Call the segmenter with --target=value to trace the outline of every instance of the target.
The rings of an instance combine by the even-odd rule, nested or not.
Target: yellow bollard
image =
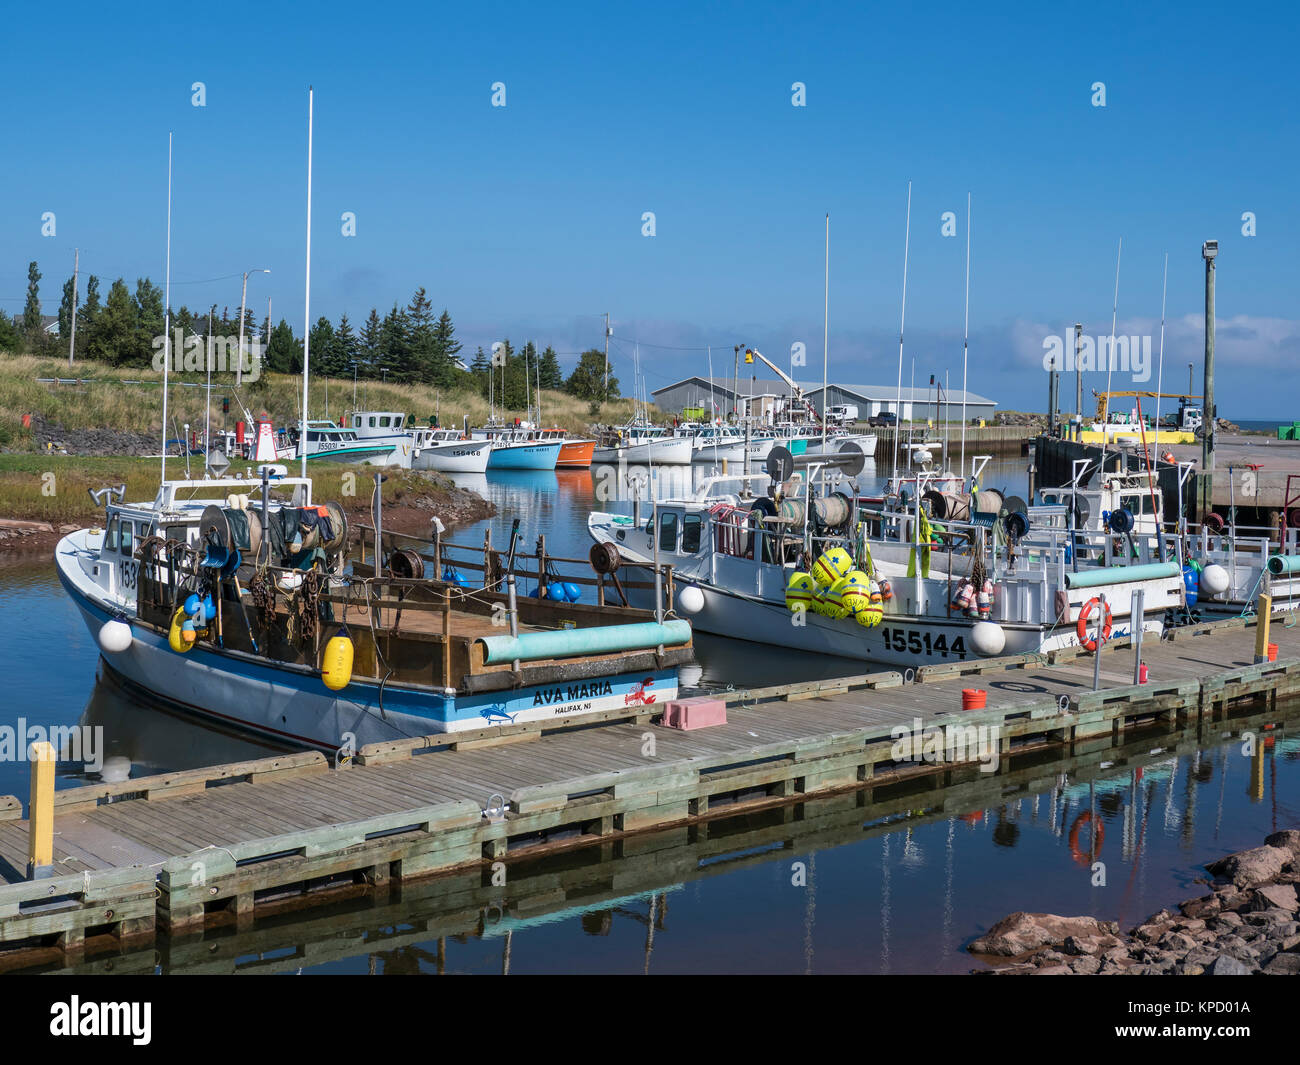
[[[53,746],[48,741],[32,744],[29,753],[32,766],[29,823],[29,860],[27,872],[28,879],[39,879],[53,875],[52,830],[56,756]]]
[[[1270,632],[1272,597],[1266,593],[1260,593],[1257,604],[1257,627],[1254,657],[1254,663],[1259,664],[1267,661],[1267,654]]]

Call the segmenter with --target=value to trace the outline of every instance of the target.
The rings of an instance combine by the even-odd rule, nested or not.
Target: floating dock
[[[1078,651],[925,667],[911,677],[893,672],[725,694],[727,724],[686,732],[654,724],[655,705],[606,712],[601,722],[511,726],[370,745],[338,768],[314,752],[64,790],[55,799],[52,879],[25,880],[30,828],[17,798],[0,798],[0,943],[15,968],[25,952],[57,952],[68,965],[84,961],[87,939],[130,948],[164,934],[170,942],[222,925],[250,933],[261,917],[363,891],[381,895],[436,876],[485,883],[496,863],[524,862],[557,851],[616,845],[622,854],[635,853],[639,835],[672,826],[687,828],[741,813],[843,795],[862,819],[860,792],[928,776],[942,789],[962,784],[999,793],[1010,784],[1016,758],[1123,745],[1130,730],[1150,744],[1149,728],[1202,731],[1237,708],[1276,712],[1277,701],[1300,692],[1300,628],[1286,615],[1271,622],[1278,660],[1255,664],[1256,625],[1244,618],[1175,630],[1169,640],[1148,639],[1141,651],[1151,682],[1133,685],[1134,655],[1126,640],[1111,642],[1101,656],[1101,687],[1094,691],[1094,657]],[[898,762],[897,728],[912,734],[920,728],[991,728],[998,756],[997,772],[981,772],[974,759]],[[961,711],[963,688],[986,690],[985,709]]]

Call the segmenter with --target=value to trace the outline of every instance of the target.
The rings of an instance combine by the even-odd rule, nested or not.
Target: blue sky
[[[468,348],[508,335],[573,352],[601,343],[600,313],[614,318],[616,368],[628,392],[635,340],[649,390],[705,368],[709,343],[721,374],[735,342],[752,343],[783,364],[794,341],[806,343],[813,377],[821,375],[824,213],[831,212],[830,376],[865,383],[895,380],[907,184],[913,189],[904,376],[960,375],[966,193],[972,193],[971,388],[1014,408],[1046,404],[1042,340],[1081,320],[1089,334],[1109,334],[1117,241],[1124,239],[1119,296],[1120,332],[1159,334],[1162,257],[1170,254],[1166,367],[1179,388],[1202,351],[1203,239],[1218,238],[1220,412],[1230,417],[1300,417],[1296,176],[1300,171],[1295,63],[1300,21],[1282,5],[1009,5],[1001,15],[968,5],[697,4],[438,7],[320,3],[308,9],[236,4],[209,7],[62,5],[57,24],[31,5],[10,13],[1,83],[10,152],[0,183],[0,308],[20,311],[28,260],[39,260],[49,314],[79,246],[83,276],[164,276],[167,132],[175,132],[172,306],[239,305],[239,271],[271,267],[250,281],[250,304],[301,327],[304,289],[306,86],[316,86],[312,315],[363,317],[426,287],[436,307],[448,307]],[[941,236],[942,212],[957,213],[957,237]],[[356,212],[356,237],[340,234],[342,212]],[[506,107],[491,107],[493,82],[506,83]],[[44,211],[56,212],[56,236],[40,235]],[[191,106],[193,82],[206,84],[206,107]],[[806,107],[791,106],[794,82],[806,84]],[[655,212],[656,235],[641,235],[644,211]],[[1096,81],[1105,82],[1106,107],[1091,105]],[[1241,234],[1245,211],[1256,215],[1256,236]]]

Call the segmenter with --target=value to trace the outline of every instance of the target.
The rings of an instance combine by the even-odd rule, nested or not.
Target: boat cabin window
[[[379,427],[389,427],[391,424],[391,419],[389,415],[384,415],[379,418]]]
[[[660,514],[659,547],[660,551],[670,551],[675,552],[677,548],[678,516],[675,512],[664,512]]]
[[[694,554],[700,549],[703,522],[702,515],[695,513],[684,514],[681,547],[682,552]]]
[[[120,530],[120,551],[125,556],[130,557],[133,552],[133,522],[122,520]]]
[[[362,418],[358,415],[353,415],[353,427],[360,428],[362,424]]]
[[[119,517],[115,513],[109,521],[106,530],[102,551],[117,551],[119,534]]]
[[[369,419],[369,427],[373,428],[376,427],[376,417],[372,415]]]

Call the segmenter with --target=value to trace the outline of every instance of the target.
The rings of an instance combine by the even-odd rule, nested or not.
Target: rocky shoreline
[[[1268,835],[1263,846],[1232,854],[1206,866],[1212,892],[1180,903],[1177,914],[1163,909],[1123,936],[1117,924],[1090,918],[1019,912],[1004,918],[966,948],[994,968],[973,971],[988,975],[1253,975],[1300,975],[1300,915],[1296,891],[1300,881],[1300,831],[1288,830]]]

